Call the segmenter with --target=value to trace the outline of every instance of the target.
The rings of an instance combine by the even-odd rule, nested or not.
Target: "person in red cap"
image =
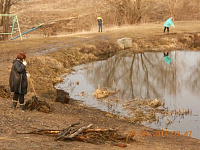
[[[13,100],[12,108],[15,109],[17,105],[17,104],[19,100],[20,107],[23,111],[25,109],[25,105],[24,96],[27,92],[28,85],[26,69],[27,62],[25,61],[26,57],[26,55],[22,52],[20,52],[17,56],[17,57],[13,62],[12,68],[10,73],[9,82],[10,88],[13,93],[14,91]]]

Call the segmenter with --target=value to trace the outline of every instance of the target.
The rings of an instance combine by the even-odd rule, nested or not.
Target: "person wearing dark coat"
[[[27,94],[28,83],[27,79],[26,68],[26,64],[27,64],[25,60],[26,56],[23,52],[20,52],[17,56],[17,57],[13,62],[12,68],[10,74],[9,83],[11,91],[12,92],[14,92],[13,99],[13,101],[12,108],[15,109],[17,105],[17,104],[19,100],[20,107],[23,111],[24,109],[25,103],[24,99],[24,95]]]

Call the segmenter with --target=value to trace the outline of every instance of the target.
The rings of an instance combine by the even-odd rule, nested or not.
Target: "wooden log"
[[[60,130],[52,130],[44,129],[40,129],[38,130],[34,130],[30,132],[18,133],[16,134],[50,134],[53,135],[51,134],[56,135],[58,134],[62,131]]]
[[[102,144],[105,142],[100,139],[87,137],[88,136],[84,137],[86,136],[77,135],[75,138],[75,140],[81,141],[89,143],[98,144]]]
[[[87,137],[81,136],[76,136],[76,139],[82,141],[87,141],[89,139]]]
[[[127,144],[119,143],[111,142],[110,144],[114,146],[123,147],[127,147]]]
[[[68,128],[66,128],[59,133],[59,136],[54,140],[56,141],[62,138],[68,134],[70,133],[70,128],[80,124],[80,122],[72,124],[68,126],[66,127]]]
[[[82,127],[75,132],[75,133],[65,136],[64,139],[71,139],[75,137],[82,132],[84,131],[82,130],[88,129],[94,124],[91,124],[85,127]]]
[[[106,131],[111,132],[116,132],[120,129],[122,125],[121,125],[115,129],[87,129],[82,132],[108,132]]]
[[[88,133],[86,132],[114,132],[118,130],[116,129],[87,129],[82,132]]]

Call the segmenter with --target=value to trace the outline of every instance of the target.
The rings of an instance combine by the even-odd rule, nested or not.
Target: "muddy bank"
[[[146,33],[138,35],[134,35],[134,33],[129,37],[133,39],[133,47],[125,50],[121,50],[117,43],[117,39],[120,39],[116,35],[109,33],[104,33],[100,35],[87,35],[87,39],[85,36],[80,36],[57,38],[29,39],[22,41],[18,40],[10,42],[11,41],[3,42],[2,41],[1,45],[4,55],[1,59],[0,69],[2,72],[1,85],[5,86],[8,90],[8,78],[11,66],[11,63],[15,56],[17,52],[23,51],[28,55],[27,60],[28,64],[27,69],[31,75],[36,92],[41,98],[55,100],[56,91],[54,88],[55,84],[62,81],[61,75],[65,73],[69,73],[72,67],[78,65],[85,63],[109,58],[119,51],[130,52],[159,51],[186,50],[196,50],[200,49],[200,33],[194,32],[196,33],[180,33],[158,34],[150,34],[150,35]],[[29,91],[33,91],[31,86],[29,86]],[[8,66],[5,69],[4,65]],[[30,95],[34,93],[29,92]]]
[[[55,99],[56,93],[56,91],[54,87],[55,84],[62,81],[61,75],[67,73],[69,73],[72,67],[81,64],[94,61],[108,58],[114,55],[119,49],[116,45],[110,42],[105,42],[103,41],[97,44],[80,46],[75,47],[58,49],[58,50],[54,52],[50,52],[46,51],[48,53],[40,55],[36,55],[29,57],[27,69],[30,73],[33,80],[33,83],[38,94],[41,97],[45,99]],[[30,85],[29,88],[31,88]]]
[[[135,51],[165,51],[184,50],[191,50],[195,49],[195,50],[199,49],[200,45],[200,33],[184,33],[180,34],[176,33],[168,33],[170,34],[163,33],[163,35],[155,35],[142,38],[133,38],[133,46],[132,50]]]
[[[200,44],[200,33],[173,34],[171,32],[170,34],[158,35],[139,38],[132,37],[133,41],[133,47],[125,50],[121,50],[114,39],[106,39],[108,40],[97,39],[94,41],[87,43],[83,43],[70,47],[53,47],[57,50],[53,51],[47,49],[46,48],[44,52],[36,53],[36,55],[29,56],[27,70],[31,75],[36,91],[41,98],[48,99],[55,99],[56,91],[54,87],[55,84],[62,81],[61,75],[65,73],[70,73],[71,68],[74,66],[89,62],[95,61],[108,58],[112,56],[119,51],[135,52],[154,51],[161,51],[184,50],[195,50],[199,48]],[[29,85],[30,90],[28,91],[33,91]]]

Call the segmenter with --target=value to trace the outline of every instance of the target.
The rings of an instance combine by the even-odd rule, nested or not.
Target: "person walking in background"
[[[100,16],[98,16],[97,21],[98,21],[99,31],[100,32],[102,32],[103,20]]]
[[[21,110],[24,110],[25,108],[24,96],[27,92],[28,84],[27,78],[26,67],[27,64],[25,60],[26,59],[26,55],[22,52],[20,52],[15,60],[13,60],[13,64],[11,70],[9,79],[9,83],[11,91],[12,92],[14,92],[13,99],[13,101],[12,108],[15,109],[17,105],[19,99],[19,102]]]
[[[172,25],[170,26],[175,27],[172,20],[173,20],[173,17],[171,17],[165,21],[164,26],[164,34],[166,29],[167,29],[168,34],[169,32],[169,26]]]

